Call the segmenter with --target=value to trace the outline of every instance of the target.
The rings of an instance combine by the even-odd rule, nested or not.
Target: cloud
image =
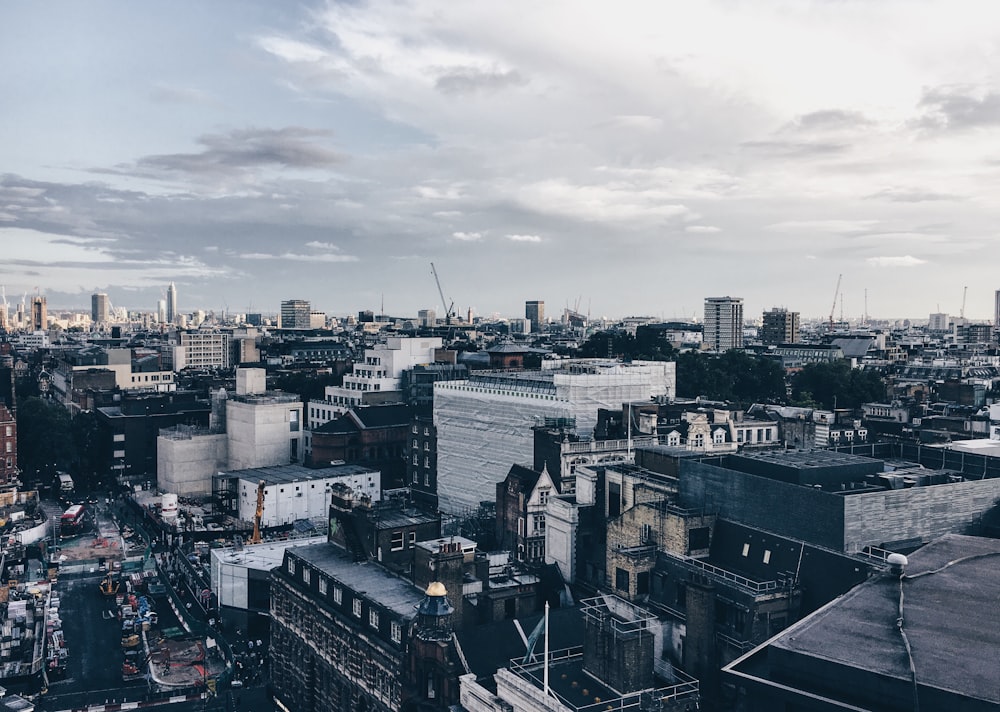
[[[877,267],[910,267],[928,263],[928,261],[909,255],[903,256],[880,256],[867,258],[866,261],[869,265]]]
[[[792,141],[770,140],[757,140],[740,143],[741,147],[755,152],[783,157],[797,157],[820,156],[843,153],[850,147],[849,143],[822,141]]]
[[[457,240],[470,242],[473,241],[479,241],[484,236],[479,232],[453,232],[452,237]]]
[[[482,91],[498,91],[509,87],[523,85],[528,82],[522,75],[515,70],[502,70],[495,68],[484,70],[474,67],[453,67],[447,69],[436,78],[435,87],[444,94],[453,95],[469,94]]]
[[[721,229],[717,227],[704,225],[690,225],[685,228],[685,232],[694,233],[709,234],[721,232]]]
[[[1000,93],[968,85],[948,85],[925,90],[918,106],[925,112],[917,122],[919,128],[942,130],[953,129],[962,130],[1000,125]]]
[[[787,221],[767,225],[766,229],[774,231],[790,233],[826,232],[840,234],[855,234],[869,231],[878,224],[878,220],[862,220],[831,219],[827,220],[809,220]]]
[[[331,254],[300,254],[287,252],[279,254],[263,253],[256,253],[247,253],[236,255],[240,258],[248,260],[282,260],[308,262],[328,262],[332,263],[353,262],[358,262],[359,258],[351,255]]]
[[[340,247],[332,243],[319,241],[312,241],[305,243],[306,247],[317,249],[322,249],[336,251],[340,251]]]
[[[542,242],[542,238],[538,235],[524,234],[506,234],[507,239],[516,242],[538,243]]]
[[[93,169],[97,172],[143,175],[149,177],[175,173],[215,175],[256,168],[271,167],[305,169],[328,168],[343,162],[344,156],[316,142],[316,139],[329,137],[331,132],[324,130],[292,126],[278,129],[253,128],[234,130],[224,134],[205,134],[195,141],[205,148],[200,152],[150,155],[141,158],[132,166],[120,165],[110,169]]]
[[[203,105],[218,104],[217,99],[211,94],[203,90],[191,87],[175,86],[159,83],[153,87],[150,93],[150,99],[158,103],[174,104]]]
[[[884,200],[892,202],[910,203],[914,203],[934,201],[941,201],[962,200],[961,196],[939,192],[915,189],[897,188],[887,188],[866,196],[865,199],[878,200]]]
[[[827,109],[800,115],[781,130],[786,131],[822,132],[865,129],[869,128],[875,123],[859,111],[839,109]]]

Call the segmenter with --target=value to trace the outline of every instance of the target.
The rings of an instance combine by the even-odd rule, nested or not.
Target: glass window
[[[293,559],[289,558],[287,562],[287,569],[288,573],[293,574],[295,573],[295,563]]]
[[[391,638],[393,642],[400,643],[401,641],[401,633],[402,627],[398,621],[391,621]]]
[[[372,608],[369,612],[369,623],[371,627],[377,629],[379,626],[379,615],[377,611]]]
[[[342,603],[342,597],[343,591],[341,587],[335,585],[334,589],[333,596],[335,603],[339,604]]]
[[[353,613],[356,617],[360,618],[362,613],[362,604],[361,599],[355,598],[353,601]]]
[[[321,576],[318,580],[318,589],[320,594],[324,595],[327,593],[327,589],[328,581],[325,577]]]

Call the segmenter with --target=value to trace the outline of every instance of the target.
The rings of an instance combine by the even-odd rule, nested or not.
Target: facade
[[[180,336],[180,345],[174,349],[174,371],[180,371],[186,368],[199,369],[229,369],[232,364],[232,354],[231,337],[229,333],[204,329],[189,331],[181,331]]]
[[[275,392],[252,392],[240,393],[238,385],[237,394],[228,398],[226,402],[226,428],[228,444],[228,458],[231,469],[247,469],[282,463],[299,463],[303,457],[302,436],[303,405],[298,395]]]
[[[17,478],[19,471],[17,457],[17,427],[16,418],[4,404],[0,402],[0,486],[6,485]]]
[[[38,295],[31,298],[30,307],[30,328],[36,331],[48,329],[48,323],[46,297]]]
[[[406,468],[404,458],[407,452],[412,413],[408,405],[399,403],[372,406],[361,406],[354,409],[310,432],[311,443],[308,461],[315,466],[322,466],[328,463],[341,462],[363,465],[379,469],[383,474],[386,487],[393,488],[402,486]]]
[[[175,283],[171,282],[167,288],[166,295],[165,316],[167,324],[175,324],[179,315],[177,308],[177,291]]]
[[[96,325],[104,324],[110,321],[110,304],[107,293],[93,293],[91,299],[92,303],[91,316],[92,322]]]
[[[1000,330],[1000,290],[995,290],[995,299],[994,316],[993,325],[995,329]]]
[[[549,498],[559,493],[545,468],[539,472],[520,465],[514,465],[503,482],[496,485],[497,537],[500,549],[512,552],[514,559],[527,563],[544,563],[545,557],[546,508]]]
[[[380,403],[404,400],[401,391],[404,372],[420,364],[434,364],[436,350],[442,348],[441,338],[421,338],[389,337],[385,343],[366,350],[362,359],[355,363],[351,374],[344,377],[342,386],[326,386],[323,401],[311,401],[309,428],[314,430],[330,419],[322,417],[326,414],[335,417],[346,412],[353,407],[368,403]],[[312,414],[315,403],[317,414]]]
[[[661,397],[672,398],[676,393],[675,364],[671,362],[640,362],[623,363],[609,360],[584,359],[552,362],[540,371],[474,373],[467,380],[435,383],[433,419],[437,429],[438,487],[439,506],[445,511],[454,513],[474,508],[495,494],[495,486],[505,478],[513,463],[532,462],[534,443],[533,427],[550,419],[574,424],[577,433],[586,434],[594,432],[599,408],[620,408],[622,403]]]
[[[742,298],[727,297],[711,297],[705,299],[703,341],[705,348],[717,352],[722,352],[743,347],[743,302]]]
[[[543,329],[545,318],[545,305],[544,301],[536,301],[526,301],[525,306],[525,319],[530,321],[531,333],[540,333]]]
[[[762,326],[760,334],[761,342],[765,344],[791,344],[799,342],[799,334],[800,314],[776,307],[768,311],[763,312]]]
[[[311,303],[307,300],[294,299],[282,301],[280,311],[280,328],[285,329],[311,329]]]
[[[749,712],[825,712],[831,710],[880,710],[902,712],[918,709],[971,711],[1000,709],[1000,695],[996,662],[1000,657],[1000,623],[995,615],[977,616],[969,612],[995,610],[995,593],[1000,584],[1000,567],[996,566],[1000,543],[994,539],[947,535],[903,558],[897,569],[880,573],[722,669],[727,681],[737,688],[742,710]]]
[[[946,313],[932,313],[929,315],[928,326],[928,331],[934,333],[938,333],[942,334],[949,331],[949,315]]]

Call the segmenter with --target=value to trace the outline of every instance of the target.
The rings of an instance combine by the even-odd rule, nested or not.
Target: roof
[[[388,404],[364,405],[353,408],[345,414],[314,429],[313,433],[342,433],[355,432],[362,430],[408,426],[412,419],[413,409],[406,403],[390,403]]]
[[[522,492],[529,493],[535,486],[541,474],[541,473],[523,465],[514,464],[510,469],[504,482],[516,481],[520,483]]]
[[[226,476],[257,482],[263,480],[266,485],[276,485],[307,481],[377,473],[377,469],[351,464],[337,465],[317,469],[295,464],[288,464],[238,470],[227,472]]]
[[[902,598],[902,625],[910,646],[921,708],[954,709],[961,698],[1000,704],[997,662],[1000,658],[1000,618],[987,612],[996,610],[1000,576],[1000,540],[948,534],[911,554],[902,582],[888,573],[869,580],[786,630],[754,652],[726,668],[746,675],[749,681],[786,683],[791,678],[797,690],[863,706],[895,697],[912,701],[911,659],[897,626]],[[766,664],[752,658],[766,652]]]
[[[289,549],[288,554],[305,562],[351,590],[363,593],[365,597],[385,608],[393,611],[408,619],[415,617],[416,606],[423,600],[424,593],[409,581],[396,576],[376,562],[354,562],[349,555],[335,545],[328,543]]]
[[[847,358],[863,358],[875,343],[875,339],[871,337],[863,338],[837,338],[832,340],[833,344],[840,347]]]

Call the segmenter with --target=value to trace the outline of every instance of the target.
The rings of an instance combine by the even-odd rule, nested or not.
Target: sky
[[[406,317],[425,307],[445,311],[430,266],[434,262],[446,298],[460,314],[524,316],[524,300],[543,300],[552,318],[568,307],[596,316],[700,317],[705,296],[743,296],[747,317],[778,305],[815,318],[839,315],[925,318],[931,312],[960,313],[977,320],[993,316],[1000,205],[1000,4],[990,1],[631,0],[316,2],[227,0],[146,3],[65,1],[0,4],[0,279],[11,305],[38,289],[53,307],[87,307],[92,291],[108,292],[114,306],[151,311],[175,281],[180,311],[277,312],[282,299],[309,299],[315,309],[343,315],[367,309]]]

